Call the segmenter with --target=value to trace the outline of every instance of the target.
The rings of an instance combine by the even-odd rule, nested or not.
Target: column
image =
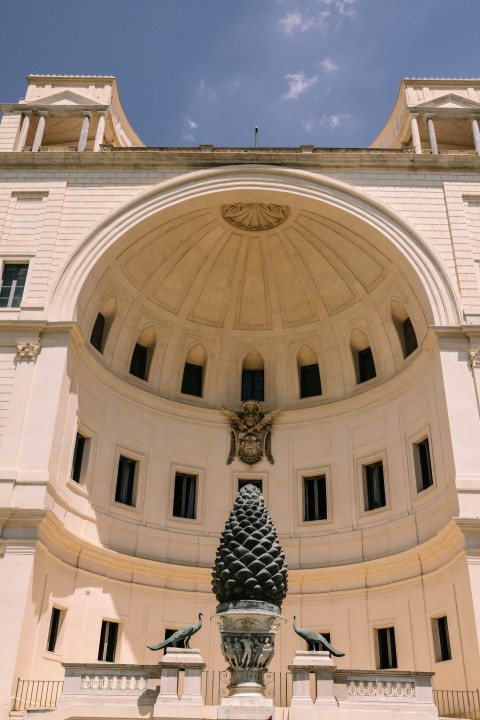
[[[432,154],[438,154],[438,149],[433,119],[432,117],[427,117],[427,126],[429,138],[431,149]]]
[[[472,129],[475,150],[478,155],[480,155],[480,132],[477,117],[470,117]]]
[[[179,703],[178,688],[178,677],[180,668],[178,665],[174,666],[166,666],[162,663],[160,663],[161,667],[160,690],[155,704],[170,703]]]
[[[22,123],[19,137],[16,150],[18,152],[22,152],[24,149],[29,128],[30,122],[30,113],[25,113],[23,119]]]
[[[106,118],[106,114],[103,112],[99,114],[98,122],[94,144],[94,151],[96,152],[100,150],[100,145],[104,142],[104,137]]]
[[[292,675],[292,687],[291,706],[303,706],[308,705],[312,707],[313,703],[310,692],[310,670],[313,668],[294,665],[290,665],[288,668]]]
[[[411,121],[411,125],[412,141],[415,154],[421,154],[422,152],[417,117],[412,115]]]
[[[45,128],[46,118],[47,113],[43,112],[39,114],[38,123],[32,147],[32,152],[36,152],[40,149],[43,138]]]
[[[85,150],[88,138],[89,127],[90,123],[90,113],[85,113],[83,119],[81,131],[77,149],[78,152],[82,152]]]

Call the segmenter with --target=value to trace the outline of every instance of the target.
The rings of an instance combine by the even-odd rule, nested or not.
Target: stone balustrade
[[[107,664],[103,663],[87,664],[75,664],[65,663],[65,677],[63,691],[58,701],[58,706],[98,704],[104,696],[116,704],[128,704],[153,705],[158,691],[159,679],[159,665],[147,666],[128,664]]]

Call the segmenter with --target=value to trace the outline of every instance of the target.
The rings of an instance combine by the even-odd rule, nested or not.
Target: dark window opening
[[[147,377],[147,368],[148,348],[142,345],[137,343],[134,348],[131,361],[129,373],[141,379],[145,380]]]
[[[242,489],[244,487],[249,484],[253,485],[259,489],[261,493],[263,492],[262,488],[263,486],[262,479],[239,479],[238,482],[238,490]]]
[[[178,631],[178,629],[165,628],[165,633],[164,640],[168,640],[174,633]],[[177,643],[176,647],[181,648],[185,648],[185,640],[181,640]],[[163,651],[166,652],[166,649]]]
[[[326,483],[326,478],[324,474],[319,476],[303,477],[304,507],[304,521],[310,521],[323,520],[327,519],[327,506]]]
[[[184,368],[181,390],[182,393],[199,397],[202,397],[203,372],[203,368],[202,366],[186,362]]]
[[[96,348],[99,352],[103,352],[104,335],[105,333],[106,320],[103,314],[99,312],[97,316],[91,333],[90,340],[91,345]]]
[[[418,346],[418,344],[414,328],[412,322],[408,316],[402,324],[403,337],[404,343],[404,357],[406,358],[416,350]]]
[[[329,649],[321,642],[312,642],[308,641],[308,651],[326,651]],[[320,633],[325,639],[331,645],[331,632],[320,632]]]
[[[321,395],[322,393],[320,375],[318,363],[307,365],[300,367],[300,394],[301,398],[304,398]]]
[[[190,519],[195,519],[196,489],[197,478],[195,475],[185,474],[177,472],[175,475],[174,498],[173,505],[173,516]]]
[[[368,347],[358,352],[358,383],[362,383],[367,381],[376,377],[376,371],[371,348]]]
[[[397,659],[394,627],[389,627],[385,628],[381,628],[377,629],[378,654],[379,664],[379,669],[388,669],[397,667]]]
[[[60,628],[61,612],[60,608],[53,607],[51,614],[49,630],[47,644],[47,648],[46,648],[48,652],[55,652],[56,645]]]
[[[137,462],[123,456],[120,456],[119,461],[115,497],[115,501],[122,504],[133,506],[134,504],[134,493],[136,469]]]
[[[80,483],[81,478],[82,464],[83,463],[86,439],[84,436],[77,432],[76,437],[73,457],[71,473],[71,479],[78,483]]]
[[[424,440],[418,443],[414,444],[414,452],[417,492],[421,492],[429,487],[433,485],[433,478],[428,438],[425,438]]]
[[[11,264],[9,263],[4,265],[3,270],[2,281],[0,293],[0,307],[19,307],[22,299],[25,286],[28,268],[28,264]]]
[[[251,400],[264,401],[264,370],[254,370],[242,369],[242,379],[241,400],[244,401]]]
[[[383,465],[382,461],[377,462],[363,466],[364,478],[364,505],[365,511],[373,510],[382,507],[386,505]]]
[[[434,632],[435,634],[434,641],[436,656],[436,661],[440,662],[452,659],[449,636],[447,616],[443,616],[434,620]]]
[[[115,662],[115,658],[118,632],[118,623],[110,621],[103,620],[101,630],[98,658],[98,661]]]

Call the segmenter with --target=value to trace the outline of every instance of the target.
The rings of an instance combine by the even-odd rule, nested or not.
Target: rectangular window
[[[300,367],[300,397],[304,398],[321,395],[322,393],[319,369],[317,362],[316,364],[307,365]]]
[[[417,492],[421,492],[429,487],[433,484],[433,478],[428,438],[425,439],[413,445],[415,471]]]
[[[98,313],[91,333],[90,340],[91,345],[97,349],[101,354],[103,351],[104,339],[106,323],[105,317],[102,313]]]
[[[115,501],[119,503],[131,506],[134,506],[135,502],[134,493],[135,489],[136,471],[137,462],[121,455],[119,461],[115,497]]]
[[[373,510],[382,507],[386,505],[383,465],[382,460],[373,463],[363,466],[364,501],[364,507],[365,511]]]
[[[326,475],[317,475],[319,476],[305,477],[303,479],[304,509],[304,521],[310,521],[323,520],[327,519],[327,506],[326,479]]]
[[[147,379],[147,370],[148,348],[138,343],[137,343],[134,348],[131,361],[129,373],[141,379]]]
[[[249,400],[255,400],[263,402],[264,400],[264,370],[254,370],[242,369],[242,385],[241,398],[242,402]]]
[[[25,286],[28,268],[28,263],[5,263],[3,269],[2,281],[0,293],[0,307],[19,307],[22,299]]]
[[[262,488],[263,486],[262,479],[239,479],[238,482],[238,490],[239,490],[243,487],[249,484],[256,486],[260,491],[262,494],[263,490]]]
[[[372,351],[370,347],[365,348],[365,349],[358,351],[358,383],[362,383],[376,377],[376,371]]]
[[[196,515],[196,492],[197,476],[178,472],[175,475],[173,510],[173,516],[190,519],[195,519]]]
[[[404,341],[404,357],[406,358],[416,350],[418,346],[417,340],[414,328],[412,323],[409,317],[407,317],[402,324],[403,335]]]
[[[115,622],[103,620],[102,622],[99,647],[98,656],[98,661],[115,662],[115,659],[119,624]]]
[[[88,439],[78,432],[77,432],[76,436],[71,473],[71,479],[78,483],[81,483],[83,462],[86,455],[86,447]]]
[[[449,636],[447,616],[440,617],[432,619],[432,625],[434,645],[436,663],[452,659]]]
[[[47,642],[47,648],[46,648],[48,652],[55,652],[56,646],[61,625],[62,612],[59,608],[53,607],[51,614],[49,630]]]
[[[380,628],[376,630],[377,636],[378,664],[378,669],[388,669],[397,667],[397,659],[394,627],[388,627],[384,628]]]
[[[187,394],[199,397],[202,397],[203,372],[203,368],[202,366],[186,362],[184,368],[181,391],[183,394]]]

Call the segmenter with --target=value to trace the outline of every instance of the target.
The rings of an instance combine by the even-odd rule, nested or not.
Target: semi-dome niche
[[[420,347],[433,314],[418,274],[384,234],[346,208],[291,193],[246,189],[197,196],[149,215],[121,234],[97,263],[78,300],[79,322],[89,338],[106,288],[121,299],[109,329],[109,346],[114,348],[115,359],[102,358],[114,373],[119,366],[128,367],[143,317],[147,316],[158,340],[146,390],[180,402],[210,407],[237,406],[241,400],[242,360],[254,349],[262,359],[263,369],[266,403],[286,407],[301,407],[331,402],[354,393],[367,391],[401,371],[403,358],[398,354],[398,338],[391,330],[404,314],[410,320]],[[322,371],[321,390],[302,398],[299,389],[301,367],[315,365]],[[354,355],[367,347],[372,348],[376,374],[366,384],[359,382]],[[202,369],[195,393],[182,392],[185,363]],[[251,206],[260,204],[270,210],[254,213]],[[354,328],[367,337],[367,342],[360,341]],[[192,360],[193,347],[203,357]]]

